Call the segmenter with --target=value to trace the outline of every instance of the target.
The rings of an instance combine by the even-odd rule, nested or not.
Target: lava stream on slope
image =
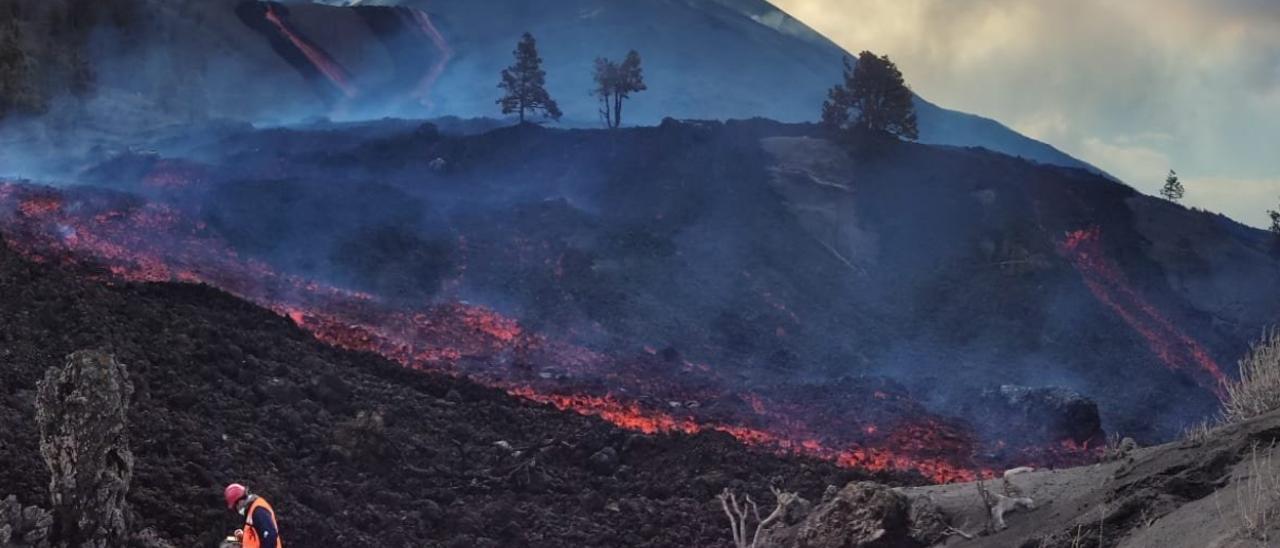
[[[1105,253],[1100,226],[1071,231],[1060,245],[1060,249],[1080,273],[1088,288],[1096,298],[1114,312],[1142,338],[1150,349],[1169,370],[1188,374],[1202,386],[1221,396],[1226,378],[1220,367],[1204,347],[1181,330],[1134,289],[1123,272]]]
[[[461,302],[408,306],[279,272],[264,263],[241,256],[203,224],[186,219],[178,210],[124,194],[90,188],[58,189],[0,182],[0,229],[8,245],[32,260],[63,265],[109,281],[205,283],[275,311],[327,343],[349,349],[374,352],[409,367],[464,376],[524,398],[603,419],[623,428],[650,434],[724,432],[748,445],[831,460],[841,465],[877,471],[914,471],[937,483],[975,479],[1003,466],[1073,464],[1088,461],[1097,449],[1068,444],[1023,448],[995,457],[1004,442],[984,446],[971,429],[961,423],[932,414],[903,391],[880,379],[855,379],[822,395],[806,387],[776,388],[766,393],[749,390],[720,378],[714,368],[650,350],[612,356],[522,328],[519,322],[484,307]]]

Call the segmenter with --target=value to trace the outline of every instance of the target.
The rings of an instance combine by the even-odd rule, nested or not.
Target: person
[[[241,543],[242,548],[282,548],[276,516],[272,507],[265,499],[248,491],[244,485],[234,483],[227,486],[224,491],[224,497],[227,507],[243,516],[245,520],[243,528],[236,531],[235,536]]]

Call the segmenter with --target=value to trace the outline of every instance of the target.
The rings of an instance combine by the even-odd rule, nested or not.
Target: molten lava
[[[205,283],[273,310],[326,343],[353,350],[374,352],[409,367],[463,376],[527,399],[601,418],[623,428],[651,434],[722,432],[746,443],[779,452],[811,456],[870,470],[916,471],[937,483],[972,479],[1007,465],[1081,463],[1094,452],[1086,447],[1016,448],[1001,459],[964,425],[933,415],[888,381],[852,380],[841,386],[769,387],[767,392],[747,391],[706,364],[686,362],[673,353],[646,351],[603,353],[528,330],[517,321],[487,308],[456,302],[423,307],[409,306],[278,272],[264,264],[243,257],[202,224],[187,220],[178,210],[123,194],[87,188],[57,190],[27,185],[0,184],[0,230],[10,247],[32,259],[59,264],[111,280]]]
[[[161,159],[151,169],[141,182],[144,187],[159,190],[177,190],[186,188],[192,185],[203,183],[206,178],[205,169],[196,164],[179,160]]]
[[[413,95],[425,103],[429,103],[429,95],[436,83],[455,54],[452,48],[444,36],[437,28],[428,13],[418,8],[403,8],[412,28],[433,45],[438,55],[433,60],[427,72],[419,81]]]
[[[1059,247],[1080,273],[1089,289],[1097,299],[1113,311],[1128,325],[1143,338],[1149,348],[1169,370],[1188,373],[1203,386],[1221,395],[1225,377],[1221,369],[1202,345],[1184,333],[1133,289],[1124,273],[1104,252],[1101,229],[1097,226],[1070,232]]]
[[[307,59],[316,70],[324,76],[347,97],[355,97],[359,91],[351,82],[351,77],[347,71],[320,48],[303,37],[283,18],[276,12],[274,4],[266,4],[265,19],[274,25],[281,35],[288,39]]]

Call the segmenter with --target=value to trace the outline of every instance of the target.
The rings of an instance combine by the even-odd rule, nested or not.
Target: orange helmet
[[[225,488],[224,493],[224,498],[228,509],[234,509],[237,502],[238,502],[247,495],[247,487],[237,483],[232,483]]]

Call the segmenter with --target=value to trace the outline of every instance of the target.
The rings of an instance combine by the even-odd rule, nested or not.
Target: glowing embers
[[[182,160],[168,159],[159,159],[141,181],[143,186],[155,190],[179,190],[188,188],[205,182],[208,177],[204,167],[194,163]]]
[[[1150,349],[1169,370],[1187,373],[1204,387],[1220,395],[1225,376],[1204,347],[1184,333],[1133,289],[1124,273],[1106,256],[1102,243],[1101,229],[1096,226],[1070,232],[1059,248],[1080,273],[1089,289],[1098,300],[1112,310],[1143,338]]]
[[[24,215],[31,217],[38,217],[57,213],[61,211],[63,204],[60,196],[52,195],[35,195],[22,200],[18,205],[18,210]]]
[[[274,25],[283,37],[289,40],[306,58],[315,69],[324,76],[347,97],[354,97],[358,94],[358,90],[352,82],[349,73],[326,53],[308,40],[304,38],[286,21],[277,13],[273,4],[266,4],[265,19]]]

